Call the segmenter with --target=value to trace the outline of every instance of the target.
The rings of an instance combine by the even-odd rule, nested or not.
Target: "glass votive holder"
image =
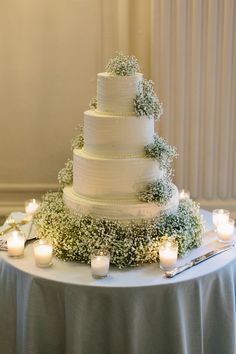
[[[178,255],[178,244],[176,240],[172,237],[165,237],[160,241],[159,246],[159,254],[160,268],[165,271],[173,268],[177,261]]]
[[[36,199],[30,199],[25,201],[25,213],[29,216],[33,217],[33,216],[40,206],[40,201]]]
[[[109,271],[110,261],[110,257],[108,252],[102,251],[95,251],[91,256],[91,272],[93,277],[96,278],[103,278],[107,276]]]
[[[52,244],[44,240],[37,240],[39,241],[35,241],[33,245],[35,262],[38,267],[49,267],[52,265],[53,249]]]
[[[11,257],[22,257],[24,253],[25,237],[24,233],[18,230],[13,230],[7,234],[7,245],[8,255]]]
[[[223,243],[227,243],[232,242],[234,235],[234,220],[230,218],[228,221],[220,223],[217,227],[217,234],[219,242]]]
[[[181,200],[185,199],[189,199],[190,197],[190,192],[186,190],[183,189],[179,191],[179,199]]]
[[[229,210],[223,209],[216,209],[212,211],[212,221],[214,225],[215,229],[215,231],[217,231],[217,227],[222,223],[228,222],[230,214]]]

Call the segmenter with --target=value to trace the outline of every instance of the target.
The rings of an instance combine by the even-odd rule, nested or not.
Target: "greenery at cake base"
[[[77,216],[72,214],[64,205],[62,192],[50,193],[45,195],[41,206],[35,217],[35,221],[38,237],[50,240],[53,243],[55,255],[59,258],[68,261],[77,261],[83,263],[90,263],[90,256],[93,251],[97,249],[103,249],[109,251],[112,264],[120,268],[131,266],[137,266],[146,263],[153,263],[158,261],[158,245],[163,236],[169,235],[173,237],[177,240],[179,247],[179,255],[182,256],[189,250],[200,245],[201,241],[202,227],[202,220],[199,214],[199,208],[197,204],[189,199],[181,200],[177,213],[169,215],[165,214],[158,218],[136,222],[122,223],[119,221],[102,218],[95,218],[91,216]]]

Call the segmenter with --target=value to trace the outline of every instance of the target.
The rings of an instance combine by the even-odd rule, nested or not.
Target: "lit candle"
[[[30,199],[32,200],[27,200],[25,203],[25,211],[27,215],[29,215],[33,216],[39,207],[40,206],[40,202],[39,201],[35,199]]]
[[[161,242],[159,246],[159,252],[160,268],[163,270],[168,270],[172,268],[175,264],[177,262],[178,254],[178,246],[177,242],[173,239],[169,237],[164,237]]]
[[[52,249],[52,245],[46,242],[47,241],[39,240],[41,241],[36,241],[34,244],[34,254],[36,265],[40,267],[48,267],[52,265],[52,258],[53,254]]]
[[[19,230],[15,230],[8,234],[7,241],[7,243],[8,255],[12,257],[18,257],[23,255],[24,251],[25,238],[21,231],[17,231]]]
[[[219,224],[225,223],[229,220],[230,212],[228,210],[222,209],[214,209],[212,213],[212,220],[215,227],[217,228]]]
[[[106,255],[101,252],[100,254],[91,256],[91,269],[92,275],[96,278],[102,278],[107,276],[109,269],[110,262],[110,258],[109,255]]]
[[[230,219],[224,223],[220,223],[217,227],[217,232],[219,241],[222,242],[229,242],[233,239],[234,231],[234,220],[232,219]]]
[[[190,194],[189,191],[187,191],[183,189],[179,192],[179,199],[181,200],[185,199],[189,199],[190,198]]]

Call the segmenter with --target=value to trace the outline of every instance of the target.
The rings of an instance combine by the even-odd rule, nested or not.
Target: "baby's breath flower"
[[[147,202],[155,202],[156,204],[162,206],[160,205],[166,204],[168,200],[172,197],[173,193],[173,186],[171,182],[168,177],[164,177],[158,180],[153,181],[147,184],[145,188],[138,193],[138,197],[140,201]]]
[[[96,110],[97,108],[97,98],[95,97],[93,97],[89,103],[89,109],[92,110]]]
[[[111,220],[104,218],[95,218],[90,215],[73,215],[65,206],[63,200],[63,195],[60,191],[56,193],[49,193],[44,196],[41,206],[35,217],[35,221],[37,228],[39,238],[45,238],[51,241],[53,244],[56,256],[64,260],[85,263],[90,263],[90,256],[94,249],[105,249],[110,252],[111,259],[111,263],[120,268],[131,266],[136,266],[145,263],[153,263],[158,261],[158,246],[159,240],[165,235],[173,236],[178,243],[179,249],[179,254],[182,255],[188,250],[200,245],[201,241],[202,225],[202,220],[199,214],[199,206],[191,200],[181,200],[178,211],[174,214],[169,215],[164,212],[160,217],[149,220],[131,221],[125,225],[117,220]]]
[[[178,156],[177,151],[176,153],[176,148],[168,144],[166,140],[164,138],[157,136],[159,135],[154,135],[154,139],[153,143],[151,143],[145,146],[144,147],[145,152],[145,156],[154,159],[158,161],[161,169],[168,169],[170,165],[174,158]]]
[[[144,79],[140,82],[139,87],[139,92],[136,97],[134,101],[134,107],[135,111],[138,116],[149,116],[153,117],[155,121],[158,121],[163,113],[163,106],[156,94],[154,90],[154,85],[153,81]]]
[[[84,140],[83,125],[79,125],[76,129],[78,132],[78,134],[72,139],[71,144],[71,150],[73,151],[75,149],[82,149],[84,145]]]
[[[65,167],[60,170],[58,174],[58,181],[61,186],[64,187],[67,185],[71,185],[73,181],[73,162],[72,160],[69,160],[65,163]]]
[[[139,65],[137,60],[136,57],[132,56],[124,55],[124,54],[120,52],[117,56],[109,60],[108,64],[105,68],[106,71],[115,75],[122,76],[128,76],[133,75],[137,72],[139,72]]]

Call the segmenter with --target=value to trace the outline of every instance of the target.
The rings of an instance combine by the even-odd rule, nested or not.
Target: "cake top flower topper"
[[[115,75],[120,76],[130,76],[135,74],[135,73],[140,71],[139,65],[136,57],[135,56],[131,56],[125,55],[121,52],[119,52],[116,57],[110,59],[108,63],[105,68],[106,71]]]

